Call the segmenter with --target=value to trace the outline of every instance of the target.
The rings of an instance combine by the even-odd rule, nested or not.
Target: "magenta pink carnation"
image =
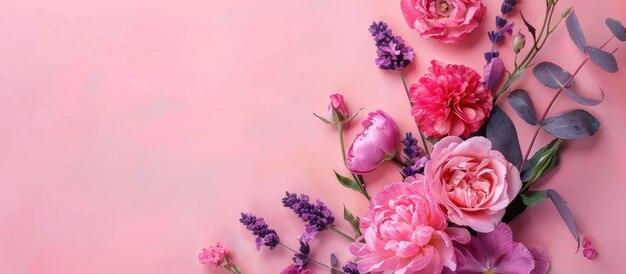
[[[491,91],[484,88],[479,74],[471,68],[460,65],[445,65],[433,60],[429,69],[430,73],[422,77],[418,83],[412,85],[410,91],[410,98],[413,105],[412,113],[420,129],[428,136],[432,138],[439,138],[447,135],[468,137],[472,133],[478,130],[486,121],[493,107],[492,101],[493,97]]]
[[[434,196],[438,203],[444,207],[449,220],[456,224],[470,227],[479,232],[492,232],[500,222],[508,205],[518,194],[522,186],[520,174],[515,166],[508,162],[500,152],[491,149],[491,142],[483,137],[474,137],[464,141],[458,137],[449,136],[444,138],[434,145],[430,161],[426,163],[424,174]]]
[[[208,264],[216,266],[221,266],[226,259],[228,252],[228,247],[219,242],[212,246],[207,249],[203,248],[201,253],[197,256],[201,264]]]
[[[448,227],[446,217],[444,213],[431,195],[428,184],[424,183],[424,177],[418,174],[416,178],[408,177],[413,182],[397,182],[389,185],[372,197],[369,210],[361,220],[360,227],[363,235],[352,244],[350,248],[352,254],[361,258],[358,262],[358,270],[362,273],[394,273],[398,274],[413,273],[441,273],[444,267],[455,270],[456,264],[453,242],[467,243],[470,239],[470,235],[466,229],[453,227]]]
[[[406,21],[410,27],[418,31],[422,38],[432,38],[445,43],[456,43],[461,41],[467,37],[469,33],[476,29],[486,13],[486,9],[481,0],[401,0],[401,8]]]

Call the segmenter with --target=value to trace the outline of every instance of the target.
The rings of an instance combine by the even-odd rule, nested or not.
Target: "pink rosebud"
[[[583,251],[583,253],[584,257],[590,260],[594,259],[597,255],[597,253],[596,249],[592,248],[585,248]]]
[[[337,93],[330,96],[331,102],[328,109],[333,120],[333,122],[338,123],[342,122],[347,119],[348,119],[348,111],[342,95]]]
[[[490,90],[493,89],[501,77],[504,70],[504,62],[498,57],[494,57],[489,64],[484,65],[484,71],[483,75],[486,88]]]
[[[515,53],[519,53],[525,46],[525,35],[520,32],[518,32],[514,37],[512,42],[514,51]]]
[[[203,248],[201,253],[197,256],[201,264],[208,264],[216,266],[221,266],[225,259],[228,253],[228,247],[219,242],[212,246],[207,249]]]
[[[356,137],[349,150],[347,155],[346,162],[347,167],[352,173],[363,174],[370,172],[376,169],[379,164],[386,160],[394,159],[396,151],[396,145],[399,139],[399,130],[397,125],[393,119],[387,114],[380,110],[370,113],[367,119],[362,124],[364,128],[363,132]]]
[[[583,237],[582,244],[583,248],[591,248],[592,244],[590,240],[586,237]]]

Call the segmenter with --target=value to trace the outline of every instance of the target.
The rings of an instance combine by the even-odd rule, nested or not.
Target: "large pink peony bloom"
[[[490,90],[484,88],[479,75],[475,70],[461,65],[445,65],[433,60],[429,69],[430,73],[421,78],[418,83],[411,85],[410,96],[413,106],[412,113],[420,129],[428,136],[434,138],[442,137],[447,135],[468,137],[472,133],[478,130],[488,118],[492,109],[492,94]]]
[[[419,32],[422,38],[432,38],[445,43],[457,43],[464,39],[477,27],[484,17],[486,9],[481,0],[401,0],[401,7],[404,16],[409,26]]]
[[[396,152],[396,146],[399,139],[399,130],[394,120],[388,114],[378,109],[377,111],[370,113],[367,119],[362,124],[364,128],[362,133],[357,136],[349,149],[346,159],[346,164],[348,168],[352,173],[363,174],[370,172],[376,169],[379,164],[386,160],[393,159]]]
[[[442,139],[434,145],[430,161],[426,164],[424,172],[426,180],[431,187],[432,194],[435,198],[445,209],[449,219],[456,224],[469,226],[479,232],[490,232],[499,224],[509,203],[516,197],[522,186],[520,175],[516,167],[509,163],[500,152],[491,149],[491,142],[483,137],[474,137],[464,141],[460,138],[451,136]]]
[[[369,212],[361,219],[360,226],[363,235],[352,244],[350,248],[352,254],[362,258],[358,262],[358,268],[361,273],[374,272],[402,274],[409,273],[440,273],[444,266],[453,270],[457,267],[452,240],[466,244],[470,238],[468,231],[462,228],[448,227],[445,215],[430,193],[429,186],[425,183],[422,174],[415,178],[409,177],[414,182],[397,182],[387,186],[371,199]],[[360,242],[365,239],[365,243]]]

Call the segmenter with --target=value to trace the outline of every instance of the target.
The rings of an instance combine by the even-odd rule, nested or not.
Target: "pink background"
[[[296,246],[295,236],[304,228],[293,215],[279,204],[285,190],[307,193],[326,202],[336,212],[339,227],[349,230],[341,218],[342,204],[362,215],[368,204],[356,193],[340,186],[333,177],[332,169],[343,172],[335,130],[314,118],[312,112],[325,113],[330,93],[342,91],[352,111],[364,107],[366,112],[381,108],[393,116],[403,131],[415,130],[398,74],[378,70],[373,63],[375,47],[367,29],[372,20],[383,19],[416,50],[416,60],[407,72],[410,83],[422,76],[431,59],[483,68],[483,51],[489,47],[485,33],[492,25],[500,0],[485,0],[489,10],[483,25],[464,42],[453,46],[420,39],[403,21],[398,1],[367,0],[335,1],[223,1],[209,0],[153,1],[59,1],[27,0],[0,3],[0,157],[0,273],[207,273],[216,271],[197,263],[198,250],[220,239],[230,245],[236,260],[247,273],[276,273],[290,263],[290,254],[284,250],[254,252],[253,239],[238,222],[239,211],[251,211],[266,218],[286,243]],[[591,139],[568,142],[559,169],[540,183],[542,188],[555,188],[568,200],[582,233],[589,235],[599,250],[598,260],[590,261],[575,253],[575,242],[549,202],[530,209],[512,224],[518,240],[546,249],[552,261],[552,273],[617,273],[626,267],[623,257],[626,178],[624,138],[626,47],[613,40],[607,49],[621,48],[615,54],[623,71],[610,75],[588,64],[577,79],[579,92],[596,97],[598,84],[606,91],[606,102],[587,109],[603,122],[600,132]],[[626,3],[618,0],[561,0],[560,8],[575,5],[590,44],[598,46],[610,35],[603,22],[606,15],[626,21]],[[563,25],[537,60],[551,60],[572,71],[584,58],[568,37]],[[345,240],[329,232],[313,244],[313,257],[326,261],[330,252],[336,253],[342,263],[350,258]],[[540,86],[530,75],[513,86],[527,88],[541,112],[554,92]],[[399,178],[394,167],[389,165],[365,177],[371,193]],[[524,1],[520,6],[533,23],[542,19],[544,1]],[[514,116],[523,149],[527,148],[532,128]],[[576,107],[564,96],[558,100],[552,113]],[[357,123],[347,133],[348,143],[360,131]],[[511,51],[506,45],[503,49],[510,66]],[[542,133],[539,138],[540,147],[550,138]],[[518,28],[523,27],[517,13]]]

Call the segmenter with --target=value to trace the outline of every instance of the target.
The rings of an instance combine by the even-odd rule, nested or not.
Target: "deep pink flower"
[[[378,109],[377,111],[370,113],[367,119],[362,124],[364,128],[363,132],[358,135],[353,142],[347,154],[346,163],[347,167],[352,173],[363,174],[370,172],[376,169],[379,164],[386,160],[392,159],[395,155],[396,151],[396,145],[399,139],[399,130],[394,120],[388,114]]]
[[[437,61],[433,60],[429,69],[430,73],[422,77],[418,83],[412,85],[410,91],[410,97],[413,104],[412,113],[420,129],[429,137],[438,138],[446,135],[467,137],[472,133],[478,130],[488,118],[492,109],[492,92],[483,86],[480,75],[473,69],[460,65],[444,65]]]
[[[498,274],[546,274],[549,268],[549,263],[546,255],[541,249],[530,249],[518,242],[513,242],[512,233],[511,229],[504,223],[497,226],[495,230],[489,233],[479,233],[477,237],[473,237],[469,243],[464,245],[455,244],[458,264],[455,274],[481,274],[485,273]],[[446,273],[453,273],[448,271]]]
[[[416,178],[408,177],[413,182],[398,182],[390,184],[371,198],[369,210],[361,220],[360,227],[363,235],[352,244],[350,248],[352,254],[361,258],[358,262],[358,270],[362,272],[407,274],[414,273],[440,273],[445,266],[452,270],[456,269],[456,261],[454,252],[453,241],[467,243],[471,237],[465,228],[448,227],[445,215],[430,194],[429,186],[424,182],[424,177],[418,174]]]
[[[228,247],[219,242],[212,246],[207,249],[203,248],[201,253],[197,256],[201,264],[209,264],[213,265],[218,266],[222,265],[228,253]]]
[[[459,225],[469,226],[479,232],[491,232],[501,220],[509,203],[516,197],[522,186],[522,182],[517,168],[507,161],[501,153],[491,149],[491,142],[483,137],[474,137],[464,141],[460,137],[450,136],[442,139],[434,145],[430,161],[426,163],[424,174],[435,198],[444,208],[450,221]]]
[[[583,256],[588,259],[590,260],[594,259],[597,255],[597,251],[596,249],[592,247],[592,243],[587,237],[583,237],[582,244],[583,248],[584,248],[583,252]]]
[[[422,38],[432,38],[445,43],[456,43],[461,41],[467,37],[469,33],[476,29],[486,13],[486,9],[481,0],[401,0],[401,8],[406,21],[410,27],[418,31]]]
[[[330,116],[331,117],[333,117],[333,121],[336,122],[341,122],[344,120],[348,119],[348,111],[342,95],[337,93],[330,96],[331,101],[328,108]],[[338,111],[336,112],[342,116],[336,118],[340,120],[339,121],[335,121],[335,115],[333,115],[333,110]]]
[[[295,266],[294,264],[288,266],[288,267],[283,270],[282,270],[280,274],[314,274],[314,272],[308,269],[304,269],[300,271],[297,270]]]

